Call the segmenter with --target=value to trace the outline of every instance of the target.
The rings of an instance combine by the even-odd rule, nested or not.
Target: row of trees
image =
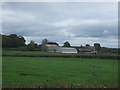
[[[59,44],[55,42],[50,42],[46,39],[45,38],[42,42],[42,44],[55,44],[59,46]],[[95,43],[94,46],[97,51],[99,51],[101,49],[101,45],[99,43]],[[67,41],[63,44],[63,47],[71,47],[70,43]],[[91,46],[88,44],[84,45],[87,46]],[[81,46],[82,46],[82,45],[81,44]]]
[[[50,42],[46,39],[43,39],[42,42],[42,44],[38,45],[33,41],[30,42],[27,46],[27,50],[30,50],[41,49],[41,46],[44,44],[53,44],[59,46],[59,44],[55,42]],[[67,40],[63,45],[63,47],[70,47],[70,44]]]
[[[10,35],[0,35],[2,38],[2,47],[5,48],[13,48],[22,47],[29,46],[26,48],[30,48],[34,47],[35,48],[40,47],[40,45],[36,45],[38,44],[33,41],[29,41],[31,42],[27,45],[25,44],[26,40],[25,41],[24,37],[16,35],[17,34],[12,34]],[[55,44],[59,46],[59,44],[55,42],[50,42],[46,39],[43,39],[42,42],[42,44]],[[64,47],[70,47],[70,43],[69,42],[65,42],[63,46]]]
[[[55,42],[50,42],[46,39],[43,39],[42,42],[42,44],[54,44],[59,46],[59,44]]]
[[[17,34],[12,34],[10,35],[0,35],[2,38],[2,47],[5,48],[3,47],[7,48],[11,48],[24,47],[25,45],[25,41],[24,37],[20,36],[15,35]]]
[[[5,48],[13,48],[24,47],[28,50],[33,50],[42,48],[41,47],[41,45],[46,44],[55,44],[59,46],[59,44],[55,42],[50,42],[46,39],[44,39],[42,40],[42,44],[39,45],[33,41],[29,41],[31,42],[27,45],[25,44],[26,40],[25,41],[24,37],[16,35],[17,34],[12,34],[10,35],[1,35],[2,37],[2,47]],[[97,51],[98,51],[102,48],[101,47],[99,43],[95,43],[94,45]],[[70,43],[67,41],[64,43],[63,42],[63,47],[71,47]],[[86,46],[91,46],[88,44],[86,44]]]
[[[1,41],[2,43],[2,47],[5,48],[16,48],[14,49],[18,48],[17,49],[19,48],[19,50],[41,50],[41,46],[44,44],[55,44],[59,46],[59,44],[55,42],[50,42],[46,39],[44,39],[42,40],[42,44],[39,44],[39,45],[33,41],[30,41],[30,43],[26,45],[25,43],[26,41],[24,37],[23,36],[19,36],[15,34],[7,35],[1,35],[0,33],[0,38],[2,37],[2,39],[0,39]],[[100,47],[102,46],[98,43],[95,43],[94,46],[96,50],[96,51],[103,52],[107,52],[118,53],[119,50],[118,49],[110,48]],[[63,42],[63,47],[72,47],[74,46],[71,46],[69,42],[67,40],[64,44]],[[86,46],[91,46],[88,44],[86,44]],[[82,46],[83,45],[79,46],[82,47]],[[80,47],[75,47],[78,48]],[[1,47],[1,43],[0,45]]]

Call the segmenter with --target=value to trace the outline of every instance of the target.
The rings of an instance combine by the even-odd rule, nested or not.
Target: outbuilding
[[[77,53],[77,49],[68,47],[58,47],[56,50],[56,52],[67,53]]]
[[[41,46],[42,51],[51,52],[56,52],[56,49],[59,47],[57,45],[53,44],[45,44]]]

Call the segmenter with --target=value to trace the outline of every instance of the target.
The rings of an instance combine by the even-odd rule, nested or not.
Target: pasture
[[[76,54],[66,53],[62,53],[52,52],[48,52],[34,51],[13,51],[3,50],[2,55],[5,56],[21,57],[66,57],[70,58],[68,57],[77,58],[87,58],[92,59],[90,58],[104,59],[109,59],[113,60],[114,59],[118,59],[120,56],[118,54],[106,53],[100,53],[96,55],[93,55],[81,53]]]
[[[66,55],[75,56],[92,56],[89,54],[83,54],[85,53],[81,54],[77,54],[71,53],[73,54],[68,53],[64,53],[52,52],[48,52],[34,51],[15,51],[7,50],[3,50],[2,53],[4,55],[50,55],[48,56],[53,55],[66,56]],[[115,57],[119,55],[118,54],[104,53],[99,53],[101,54],[93,55],[94,56],[110,56],[114,57],[115,55]]]
[[[54,87],[59,88],[70,88],[70,87],[74,88],[78,88],[97,87],[117,87],[118,83],[118,60],[109,60],[94,59],[76,58],[59,58],[35,57],[3,57],[2,60],[2,66],[3,84],[3,88],[9,87],[20,88],[26,87],[35,88],[35,87],[48,88]],[[33,54],[33,52],[29,52],[29,54]],[[7,52],[3,52],[4,55]],[[24,51],[22,54],[26,54]],[[13,54],[9,52],[8,54]],[[17,52],[20,53],[20,51]]]

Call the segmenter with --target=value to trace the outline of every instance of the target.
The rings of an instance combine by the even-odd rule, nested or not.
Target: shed
[[[57,45],[53,44],[45,44],[41,46],[42,51],[51,52],[56,52],[56,49],[59,47]]]
[[[93,46],[86,46],[85,48],[91,51],[95,51],[95,47]]]
[[[56,52],[67,53],[77,53],[77,49],[68,47],[58,47],[56,50]]]
[[[95,47],[93,46],[84,46],[86,47],[82,47],[78,49],[79,53],[86,53],[93,54],[98,52],[96,50],[95,52]]]

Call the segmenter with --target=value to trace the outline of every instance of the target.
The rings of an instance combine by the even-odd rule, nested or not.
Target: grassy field
[[[82,88],[93,87],[117,87],[118,81],[118,60],[109,60],[93,59],[89,59],[71,58],[49,58],[43,57],[45,58],[35,57],[36,58],[30,57],[3,57],[2,63],[3,75],[3,87],[18,87],[16,88],[23,87],[46,87],[55,87],[59,88],[64,87],[78,87]],[[27,52],[27,54],[29,53],[34,54],[31,52]],[[8,54],[12,54],[12,50],[11,53]]]
[[[91,56],[90,54],[80,54],[82,53],[78,54],[71,53],[73,54],[69,53],[70,54],[66,53],[62,53],[52,52],[47,52],[33,51],[13,51],[3,50],[2,53],[4,55],[35,55],[33,56],[41,55],[45,55],[49,56],[53,55],[62,56]],[[93,55],[92,56],[105,57],[108,56],[109,57],[113,57],[120,56],[118,54],[106,53],[99,53],[101,54]]]

